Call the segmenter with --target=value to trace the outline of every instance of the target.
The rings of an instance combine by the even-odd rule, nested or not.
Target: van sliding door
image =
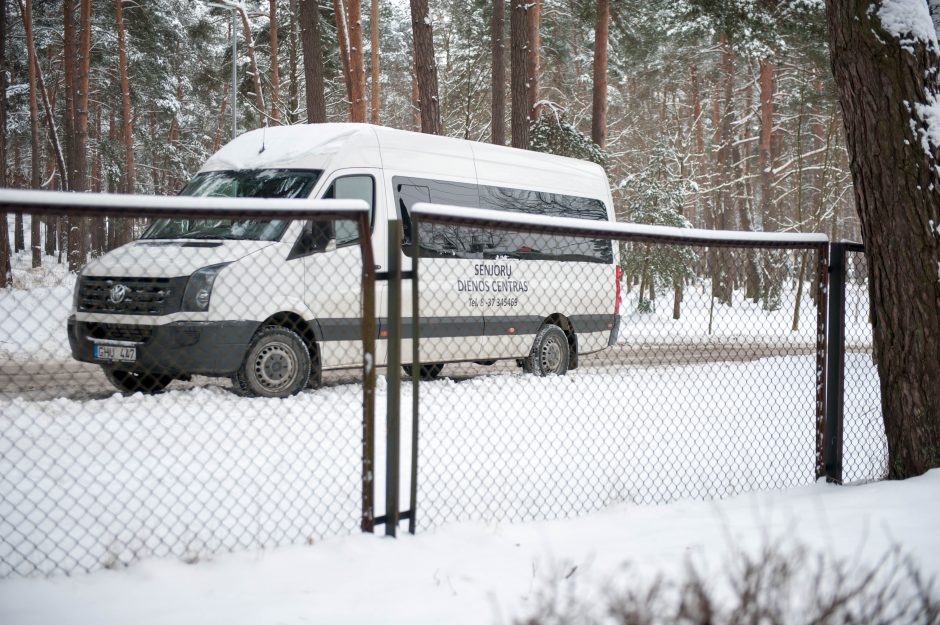
[[[463,252],[469,248],[459,228],[428,223],[420,226],[419,237],[419,303],[421,359],[423,363],[486,359],[481,351],[483,328],[483,313],[466,289],[467,279],[473,275],[475,261]],[[472,187],[472,199],[476,198],[476,186],[459,183],[441,183],[434,181],[401,177],[394,177],[393,182],[403,231],[402,270],[411,270],[413,230],[410,210],[416,202],[454,203],[453,193],[468,193],[464,187]],[[403,280],[402,306],[403,324],[402,361],[411,362],[411,280]]]

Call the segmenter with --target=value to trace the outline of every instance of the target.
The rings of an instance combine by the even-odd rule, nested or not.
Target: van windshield
[[[207,172],[196,175],[179,194],[186,196],[209,197],[290,198],[308,198],[322,172],[318,170],[300,170],[268,169],[261,170],[219,171]],[[250,219],[242,220],[220,219],[184,219],[175,218],[156,220],[145,232],[141,238],[146,239],[224,239],[274,241],[280,239],[289,222],[288,220],[272,220]]]

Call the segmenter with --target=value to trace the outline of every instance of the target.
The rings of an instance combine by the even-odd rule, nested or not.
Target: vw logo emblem
[[[126,297],[129,290],[125,285],[121,284],[115,284],[110,290],[109,298],[111,302],[115,304],[119,304],[124,301]]]

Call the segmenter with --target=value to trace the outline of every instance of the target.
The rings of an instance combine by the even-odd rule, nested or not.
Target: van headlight
[[[229,262],[200,268],[189,277],[182,301],[181,311],[208,311],[214,282],[218,274]]]
[[[80,299],[80,295],[82,272],[80,269],[76,274],[75,282],[73,292],[72,311],[77,312],[79,307]]]

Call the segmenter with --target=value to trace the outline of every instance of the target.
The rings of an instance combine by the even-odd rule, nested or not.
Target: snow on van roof
[[[378,155],[380,144],[381,150],[436,153],[453,151],[456,157],[465,149],[468,160],[474,154],[482,167],[492,162],[497,172],[501,164],[515,163],[532,171],[541,165],[554,164],[555,168],[606,177],[601,167],[591,162],[566,157],[444,136],[425,134],[376,125],[356,123],[319,123],[261,128],[244,133],[225,145],[206,162],[200,171],[289,168],[303,168],[318,169],[359,166],[366,167],[383,167]]]
[[[303,124],[256,129],[240,135],[224,146],[207,160],[200,171],[293,168],[324,169],[332,158],[341,150],[349,146],[352,139],[365,136],[369,138],[368,126],[360,124]],[[371,135],[373,144],[375,135]]]

